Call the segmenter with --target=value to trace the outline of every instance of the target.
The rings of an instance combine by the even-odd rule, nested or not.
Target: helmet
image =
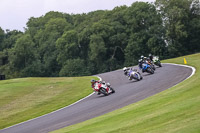
[[[93,78],[91,81],[92,85],[93,84],[96,82]]]
[[[153,55],[151,54],[150,52],[149,57]]]
[[[110,87],[111,86],[110,83],[106,83],[108,84],[106,85]]]
[[[123,71],[126,71],[127,69],[127,67],[125,67],[124,66]]]
[[[139,63],[142,62],[142,59],[139,59],[138,61]]]
[[[141,58],[142,59],[145,57],[142,55]]]

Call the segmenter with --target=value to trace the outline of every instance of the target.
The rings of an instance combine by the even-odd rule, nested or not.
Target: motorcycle
[[[130,77],[129,80],[135,79],[135,80],[139,81],[144,78],[142,76],[137,70],[134,70],[130,69],[128,75]]]
[[[154,74],[154,71],[151,67],[151,66],[146,63],[143,63],[142,66],[142,68],[138,67],[143,70],[141,71],[143,72],[147,72],[151,74]]]
[[[161,63],[158,56],[154,56],[153,59],[154,64],[160,67],[162,67]]]
[[[106,96],[112,93],[115,93],[115,90],[111,87],[110,83],[100,82],[99,83],[95,83],[93,90],[96,92],[98,92],[98,94],[102,94]]]
[[[155,63],[150,60],[147,60],[146,62],[155,72],[156,68],[155,65],[153,64]]]

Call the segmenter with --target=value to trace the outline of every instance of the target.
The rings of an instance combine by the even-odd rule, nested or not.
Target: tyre
[[[115,93],[115,91],[111,86],[110,88],[112,92],[110,93]]]
[[[100,91],[100,92],[106,96],[108,95],[108,94],[105,88],[101,88]]]
[[[152,73],[150,74],[154,74],[154,70],[153,69],[149,67],[148,69],[147,67],[147,72]]]
[[[140,81],[141,77],[141,75],[137,74],[138,76],[137,77],[137,81]]]
[[[134,73],[136,74],[132,75],[133,79],[137,80],[138,82],[140,79],[140,75],[138,73]]]
[[[151,74],[154,74],[154,70],[152,68],[151,70]]]
[[[152,64],[153,70],[156,70],[156,67],[153,65]]]

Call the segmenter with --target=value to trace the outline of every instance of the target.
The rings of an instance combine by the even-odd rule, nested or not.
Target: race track
[[[163,64],[163,67],[157,68],[154,74],[152,75],[146,73],[142,73],[144,79],[140,81],[129,81],[124,75],[122,70],[118,70],[106,73],[101,74],[97,75],[107,82],[110,82],[111,85],[117,92],[108,96],[98,95],[94,94],[87,98],[71,106],[64,108],[60,110],[29,121],[25,122],[0,130],[0,133],[45,133],[51,131],[68,126],[74,124],[99,116],[117,109],[130,104],[141,100],[145,98],[153,95],[169,88],[177,84],[185,79],[191,75],[192,69],[190,68],[168,64]]]

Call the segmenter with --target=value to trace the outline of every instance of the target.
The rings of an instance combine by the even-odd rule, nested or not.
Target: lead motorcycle
[[[129,80],[135,79],[135,80],[139,81],[144,78],[142,76],[136,69],[131,70],[133,69],[130,69],[128,75],[130,77]]]
[[[115,90],[111,87],[110,83],[100,82],[102,81],[95,83],[94,88],[93,86],[93,90],[99,94],[102,94],[106,96],[112,93],[115,93]]]
[[[161,63],[158,56],[154,56],[153,59],[153,63],[158,66],[161,67],[162,67]]]

